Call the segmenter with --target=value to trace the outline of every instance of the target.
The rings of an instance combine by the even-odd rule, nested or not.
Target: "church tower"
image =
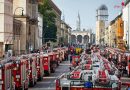
[[[81,25],[80,14],[78,12],[78,16],[76,24],[77,23],[76,27],[77,26],[76,30],[79,31],[81,31]]]
[[[104,5],[102,5],[96,10],[97,14],[96,19],[97,17],[96,24],[96,44],[104,44],[104,39],[105,27],[107,26],[108,18],[108,10],[107,6],[103,4]]]

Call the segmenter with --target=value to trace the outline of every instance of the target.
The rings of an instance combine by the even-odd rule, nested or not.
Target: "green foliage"
[[[55,22],[56,16],[52,10],[52,8],[49,4],[49,0],[43,0],[43,4],[41,6],[41,3],[38,7],[39,12],[43,15],[43,35],[42,33],[43,37],[43,42],[48,42],[49,40],[55,42],[56,42],[56,37],[57,39],[56,35],[57,31],[57,26],[56,28]]]

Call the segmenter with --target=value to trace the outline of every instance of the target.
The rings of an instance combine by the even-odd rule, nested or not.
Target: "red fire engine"
[[[72,67],[76,67],[80,61],[80,56],[79,55],[75,55],[73,56],[72,57]]]
[[[65,53],[63,48],[60,48],[60,61],[61,63],[64,59],[64,55]]]
[[[97,55],[95,55],[94,58],[92,58],[92,62],[88,64],[87,62],[91,60],[88,57],[86,61],[86,59],[82,59],[82,60],[79,65],[75,68],[74,69],[74,70],[69,73],[66,73],[60,76],[56,81],[56,90],[114,90],[112,89],[117,90],[121,90],[121,83],[117,76],[115,75],[117,74],[112,74],[112,75],[108,73],[108,70],[102,66],[103,62],[103,57],[100,56],[100,59],[101,60],[94,60],[97,59],[99,56]],[[85,69],[81,68],[84,67],[85,67]],[[90,57],[91,59],[91,56],[89,56]]]
[[[29,57],[28,61],[29,71],[29,86],[34,86],[36,84],[37,80],[37,66],[36,68],[37,57],[34,55],[30,54]]]
[[[51,75],[50,74],[50,59],[48,55],[49,54],[43,54],[41,57],[43,65],[45,76]]]
[[[50,69],[53,74],[55,71],[55,63],[56,65],[54,58],[55,60],[54,55],[54,54],[55,53],[52,52],[48,53],[48,55],[50,59]]]
[[[56,63],[58,67],[60,62],[59,55],[60,54],[58,48],[54,48],[53,51],[56,55]]]
[[[27,90],[28,88],[29,81],[28,78],[28,58],[26,57],[22,57],[20,58],[21,57],[17,58],[13,61],[13,66],[14,66],[12,70],[13,77],[15,85],[15,90],[24,90],[22,89]]]
[[[40,82],[43,78],[44,74],[43,59],[41,57],[43,56],[39,54],[37,56],[37,77]]]
[[[0,62],[0,90],[10,90],[14,89],[14,86],[12,74],[13,63],[11,62],[7,62],[3,60],[3,61]]]
[[[129,78],[130,76],[130,53],[125,53],[125,54],[127,57],[127,71]]]

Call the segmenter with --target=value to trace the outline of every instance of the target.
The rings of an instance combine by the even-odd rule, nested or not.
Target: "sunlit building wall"
[[[96,19],[97,17],[96,24],[96,44],[104,44],[104,40],[105,28],[107,24],[108,18],[108,7],[107,9],[106,5],[102,5],[97,9],[96,13],[97,11],[97,14]]]
[[[13,47],[13,4],[12,0],[0,0],[0,57],[2,57],[5,53],[6,52],[11,49],[12,51]]]

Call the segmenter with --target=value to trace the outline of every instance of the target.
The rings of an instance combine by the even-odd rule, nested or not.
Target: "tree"
[[[51,41],[56,42],[57,36],[56,35],[57,31],[57,27],[55,23],[56,16],[52,10],[52,8],[49,4],[49,0],[43,0],[43,2],[42,0],[43,4],[39,4],[38,8],[39,12],[43,15],[43,34],[42,32],[43,39],[43,43],[46,42]]]

